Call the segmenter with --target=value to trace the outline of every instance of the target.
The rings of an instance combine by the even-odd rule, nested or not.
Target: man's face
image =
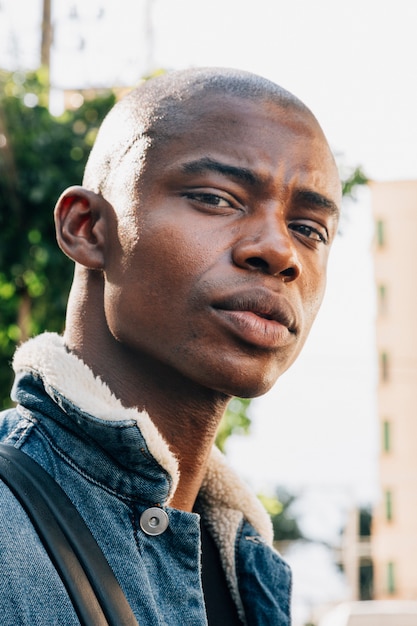
[[[340,201],[340,185],[336,169],[327,145],[316,123],[306,114],[270,103],[213,95],[190,107],[187,128],[174,129],[172,138],[150,151],[141,181],[140,190],[130,207],[122,207],[112,198],[117,213],[122,215],[115,238],[110,244],[105,269],[105,307],[109,329],[115,338],[139,356],[141,364],[158,365],[174,379],[174,372],[202,386],[230,395],[255,396],[266,392],[295,359],[305,341],[323,297],[329,248],[337,229],[337,206]]]

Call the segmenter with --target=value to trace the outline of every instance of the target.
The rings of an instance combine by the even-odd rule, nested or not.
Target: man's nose
[[[301,273],[301,264],[296,249],[294,240],[284,220],[274,216],[274,218],[253,223],[247,228],[235,245],[232,254],[234,263],[238,266],[253,271],[257,271],[279,277],[285,282],[291,282],[297,279]]]

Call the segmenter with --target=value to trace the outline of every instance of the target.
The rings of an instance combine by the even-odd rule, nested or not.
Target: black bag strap
[[[26,511],[66,588],[82,626],[138,626],[138,623],[116,578],[101,550],[84,521],[71,501],[55,480],[33,459],[18,449],[4,444],[0,444],[0,477],[14,494]]]

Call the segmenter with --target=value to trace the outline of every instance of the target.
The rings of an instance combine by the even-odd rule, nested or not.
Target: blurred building
[[[376,330],[379,359],[378,406],[381,439],[380,452],[380,475],[381,497],[374,511],[371,540],[375,599],[417,599],[417,351],[417,181],[374,183],[370,184],[375,225],[375,274],[378,303]]]
[[[343,572],[350,591],[349,600],[371,600],[373,597],[373,565],[371,549],[371,531],[372,517],[371,512],[367,509],[358,509],[354,508],[349,513],[341,539],[339,550],[336,550],[336,560]]]

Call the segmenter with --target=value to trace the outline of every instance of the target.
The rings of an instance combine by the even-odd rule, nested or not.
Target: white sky
[[[113,2],[106,0],[52,0],[55,26],[53,65],[53,79],[57,85],[78,87],[82,84],[135,83],[151,64],[155,67],[173,68],[207,65],[235,66],[265,75],[292,91],[310,106],[320,121],[334,149],[345,154],[349,163],[364,165],[369,175],[375,178],[415,178],[417,163],[417,126],[414,122],[417,100],[415,61],[417,57],[417,0],[259,0],[255,2],[247,0],[149,0],[153,37],[147,37],[145,0],[120,0]],[[18,60],[24,65],[33,65],[37,52],[41,0],[0,0],[0,66]],[[78,19],[69,19],[70,8],[77,6]],[[103,18],[97,19],[100,5],[104,7]]]
[[[152,0],[151,7],[152,38],[146,35],[145,0],[71,2],[54,0],[55,33],[52,75],[56,87],[77,87],[89,85],[134,84],[147,70],[160,67],[168,69],[207,65],[233,66],[254,71],[279,83],[300,97],[316,114],[335,152],[349,165],[361,165],[368,176],[376,180],[417,178],[417,35],[417,0],[222,0]],[[312,533],[320,534],[324,516],[338,527],[340,512],[347,504],[372,500],[376,493],[377,430],[375,412],[374,295],[370,247],[373,233],[368,192],[361,192],[357,203],[347,206],[343,236],[338,238],[331,257],[328,291],[323,307],[302,357],[267,396],[253,403],[254,428],[252,438],[232,441],[229,450],[231,462],[259,488],[280,483],[316,496],[319,507],[309,506],[306,524]],[[0,0],[0,67],[18,61],[23,65],[34,65],[40,16],[40,0]],[[79,20],[68,20],[70,6],[77,4]],[[97,21],[98,6],[105,5],[104,15]]]

